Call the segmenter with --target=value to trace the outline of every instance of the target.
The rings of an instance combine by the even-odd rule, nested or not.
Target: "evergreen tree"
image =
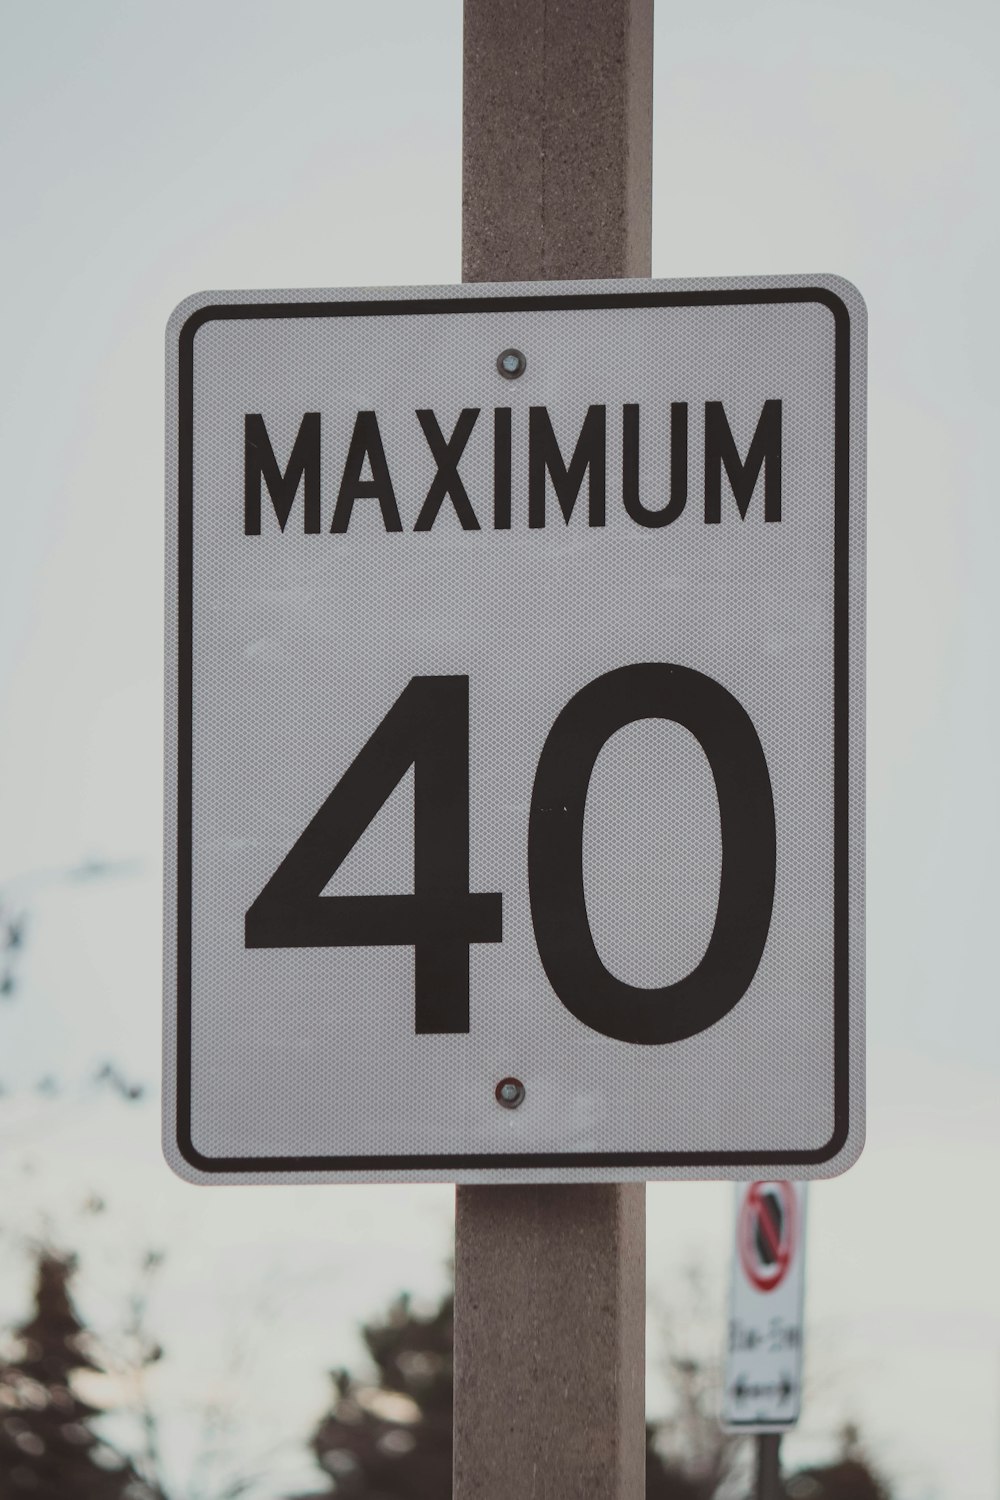
[[[364,1326],[361,1334],[378,1373],[375,1383],[364,1382],[342,1369],[333,1373],[334,1397],[331,1409],[318,1425],[311,1446],[322,1468],[335,1482],[337,1495],[381,1500],[450,1500],[452,1489],[452,1353],[453,1299],[449,1294],[427,1318],[414,1313],[406,1294],[394,1301],[385,1320]]]
[[[148,1493],[126,1461],[121,1460],[94,1432],[91,1424],[101,1411],[80,1398],[72,1386],[75,1371],[102,1371],[91,1347],[93,1343],[78,1315],[69,1292],[76,1262],[44,1247],[37,1254],[33,1312],[26,1322],[15,1330],[15,1344],[9,1362],[0,1363],[0,1495],[11,1500],[142,1500]]]

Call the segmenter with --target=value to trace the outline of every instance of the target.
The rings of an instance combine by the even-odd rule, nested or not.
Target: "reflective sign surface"
[[[165,1150],[174,1168],[195,1180],[573,1180],[683,1176],[827,1175],[851,1163],[863,1142],[863,719],[865,315],[859,294],[835,277],[695,283],[594,283],[385,291],[203,294],[180,306],[168,329],[167,921]]]

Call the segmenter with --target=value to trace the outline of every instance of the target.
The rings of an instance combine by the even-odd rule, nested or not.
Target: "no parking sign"
[[[755,1432],[782,1431],[798,1422],[801,1405],[806,1184],[757,1181],[737,1188],[731,1295],[722,1420],[728,1429]]]

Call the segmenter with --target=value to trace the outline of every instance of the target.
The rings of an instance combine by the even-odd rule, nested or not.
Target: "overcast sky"
[[[1,1011],[0,1311],[14,1311],[22,1291],[15,1234],[42,1226],[91,1246],[80,1294],[97,1316],[111,1316],[128,1266],[148,1241],[170,1251],[157,1310],[175,1357],[162,1376],[164,1400],[217,1390],[241,1310],[266,1343],[245,1398],[292,1427],[324,1401],[324,1369],[355,1354],[353,1324],[404,1284],[431,1295],[443,1286],[452,1230],[449,1188],[196,1190],[172,1179],[159,1155],[156,1098],[131,1111],[82,1083],[110,1055],[155,1092],[159,1068],[162,691],[163,329],[172,307],[200,288],[446,283],[460,279],[461,4],[338,0],[3,3],[0,87],[2,545],[0,549],[0,899],[33,914],[21,994]],[[657,1],[653,269],[655,276],[834,271],[857,283],[869,306],[869,1146],[849,1176],[812,1190],[807,1408],[788,1455],[821,1453],[838,1418],[857,1416],[905,1500],[995,1500],[1000,1491],[1000,1279],[997,1275],[1000,1023],[996,974],[998,503],[996,472],[998,207],[1000,9],[968,0]],[[699,1256],[722,1284],[730,1189],[711,1184],[649,1189],[651,1302],[679,1300],[678,1267]],[[95,855],[123,863],[108,877],[81,883],[58,874]],[[31,1089],[48,1072],[67,1082],[70,1096],[46,1102]],[[77,1208],[92,1188],[107,1196],[108,1215],[82,1219]]]

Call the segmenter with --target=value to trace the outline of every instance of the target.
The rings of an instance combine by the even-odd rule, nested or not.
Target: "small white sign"
[[[776,1432],[794,1426],[800,1417],[803,1343],[803,1307],[807,1184],[780,1181],[744,1184],[737,1188],[730,1308],[722,1419],[726,1429],[747,1432]]]

